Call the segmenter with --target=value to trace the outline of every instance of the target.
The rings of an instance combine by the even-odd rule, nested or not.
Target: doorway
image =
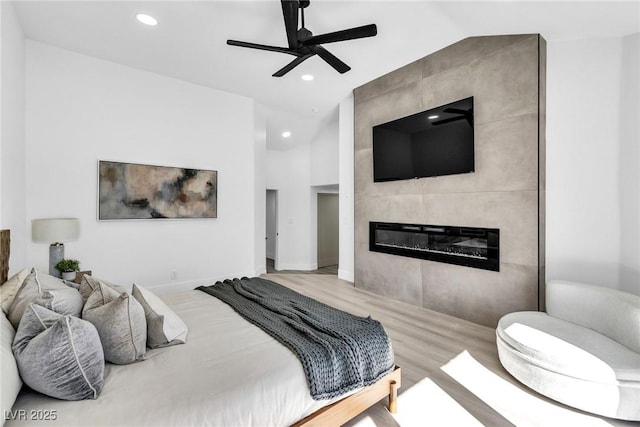
[[[338,194],[332,193],[317,193],[317,261],[318,269],[334,269],[337,275],[339,255],[339,198]]]
[[[277,243],[278,232],[277,225],[278,223],[277,219],[278,213],[277,206],[278,190],[266,190],[266,234],[265,238],[266,250],[266,265],[267,273],[273,272],[278,270],[277,249]]]

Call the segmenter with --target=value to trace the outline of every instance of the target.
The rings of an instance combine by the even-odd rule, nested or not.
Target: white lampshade
[[[78,218],[47,218],[45,219],[36,219],[32,220],[32,241],[37,242],[51,243],[58,242],[67,242],[79,239],[80,229]]]

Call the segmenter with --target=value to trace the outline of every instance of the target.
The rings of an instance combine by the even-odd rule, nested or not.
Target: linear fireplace
[[[495,271],[499,271],[499,229],[406,224],[374,222],[370,222],[370,230],[369,249],[372,251],[417,258]]]

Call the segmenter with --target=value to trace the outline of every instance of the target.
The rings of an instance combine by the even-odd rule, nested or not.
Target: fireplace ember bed
[[[371,251],[441,262],[494,271],[499,271],[499,229],[409,224],[374,222],[370,222],[369,248]]]

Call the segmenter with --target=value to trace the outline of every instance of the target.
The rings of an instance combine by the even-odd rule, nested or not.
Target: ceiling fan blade
[[[463,116],[457,116],[459,117],[454,117],[437,121],[436,122],[432,122],[432,125],[437,126],[449,123],[451,122],[465,119],[465,117]]]
[[[317,54],[337,71],[342,74],[352,69],[346,64],[327,50],[321,46],[311,46],[308,48]]]
[[[377,34],[377,28],[375,24],[371,24],[367,25],[344,30],[313,36],[302,42],[303,45],[308,46],[318,44],[323,44],[343,41],[374,36]]]
[[[297,56],[299,55],[294,51],[292,51],[288,48],[258,44],[254,43],[240,41],[234,40],[227,40],[228,45],[248,48],[285,53]]]
[[[282,77],[294,68],[307,59],[314,55],[315,54],[306,54],[308,55],[299,56],[284,67],[272,75],[274,77]]]
[[[298,21],[299,13],[298,13],[300,6],[299,1],[295,0],[281,0],[283,14],[288,44],[290,49],[296,49],[298,41],[297,39]]]
[[[464,110],[455,108],[447,108],[442,111],[446,113],[460,114],[464,115],[469,114],[469,111]]]

